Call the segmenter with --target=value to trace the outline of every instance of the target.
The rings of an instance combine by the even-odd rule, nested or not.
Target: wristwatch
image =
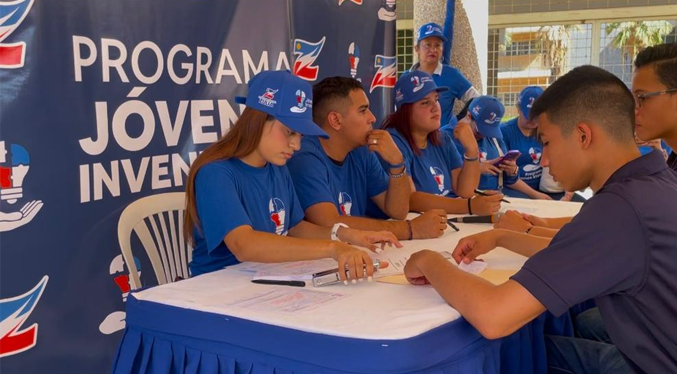
[[[349,226],[343,223],[339,223],[341,222],[334,224],[331,231],[331,240],[334,241],[340,241],[340,240],[337,235],[339,228],[343,227],[345,228],[349,228]]]

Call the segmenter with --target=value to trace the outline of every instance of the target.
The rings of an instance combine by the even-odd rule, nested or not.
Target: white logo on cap
[[[272,108],[277,104],[277,101],[273,99],[275,95],[279,90],[280,89],[275,90],[270,88],[266,88],[266,92],[258,97],[259,99],[259,103],[265,106]]]
[[[294,113],[305,113],[308,108],[311,104],[309,99],[308,101],[305,92],[301,90],[297,90],[296,93],[297,105],[295,106],[290,108],[290,111]]]
[[[535,101],[535,98],[534,97],[530,97],[529,100],[528,105],[527,103],[527,108],[532,108],[533,105]]]
[[[489,118],[484,120],[484,122],[488,124],[492,124],[498,121],[500,122],[501,118],[502,117],[498,117],[496,113],[492,112],[489,117]]]

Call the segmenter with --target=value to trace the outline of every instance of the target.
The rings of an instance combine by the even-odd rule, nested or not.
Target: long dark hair
[[[266,122],[275,118],[263,112],[247,107],[239,118],[227,133],[226,135],[216,142],[208,147],[199,155],[191,166],[186,185],[186,205],[183,228],[184,236],[191,244],[195,245],[194,228],[199,227],[199,219],[197,211],[195,192],[195,181],[197,173],[202,166],[215,161],[228,159],[233,157],[238,158],[246,156],[255,151],[260,142]]]
[[[413,104],[403,104],[400,108],[386,118],[382,125],[382,129],[394,128],[406,139],[413,153],[418,156],[421,152],[413,138],[411,125],[413,112]],[[436,146],[440,145],[440,132],[438,128],[437,130],[430,132],[427,136],[428,142]]]

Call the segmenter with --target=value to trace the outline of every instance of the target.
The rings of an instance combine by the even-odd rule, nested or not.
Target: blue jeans
[[[631,368],[615,345],[580,338],[546,335],[545,338],[549,374],[635,374],[634,370]]]

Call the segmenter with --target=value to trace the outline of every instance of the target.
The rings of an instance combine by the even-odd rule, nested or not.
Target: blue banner
[[[311,83],[333,75],[352,76],[362,81],[379,121],[393,108],[392,93],[396,78],[395,27],[395,0],[260,0],[254,1],[162,0],[2,0],[0,10],[0,372],[107,373],[124,327],[126,297],[130,289],[128,269],[122,258],[117,237],[118,219],[126,206],[147,195],[183,190],[189,166],[199,152],[226,132],[244,109],[233,98],[246,93],[246,83],[261,70],[288,69]],[[153,271],[137,240],[134,251],[144,287],[158,284]]]

